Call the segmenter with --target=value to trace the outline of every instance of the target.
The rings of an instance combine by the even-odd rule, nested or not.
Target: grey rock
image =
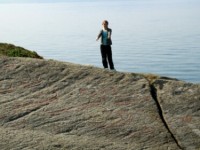
[[[90,66],[84,66],[54,61],[41,60],[26,58],[0,58],[0,150],[42,149],[47,150],[66,149],[109,150],[115,149],[116,150],[140,150],[144,149],[151,150],[171,150],[199,148],[199,110],[197,106],[199,103],[199,85],[187,84],[183,82],[163,80],[162,88],[159,80],[156,80],[154,85],[150,85],[148,81],[143,75],[128,73],[112,72]],[[179,117],[187,122],[187,124],[180,124]],[[187,97],[183,95],[185,92],[191,94]],[[193,137],[197,139],[194,143],[190,138]],[[168,100],[166,95],[172,96]],[[188,98],[193,100],[191,104]],[[185,99],[183,103],[181,97]],[[166,88],[171,90],[165,91]],[[177,110],[181,106],[181,110]],[[183,139],[187,137],[189,140]],[[192,114],[192,119],[189,118]],[[176,102],[178,106],[174,105]]]
[[[154,84],[157,90],[157,100],[158,100],[161,107],[164,118],[169,128],[182,149],[186,149],[191,150],[196,149],[200,149],[200,86],[199,84],[195,84],[187,83],[181,81],[165,80],[157,80]]]

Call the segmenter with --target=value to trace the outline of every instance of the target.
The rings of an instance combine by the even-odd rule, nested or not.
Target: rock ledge
[[[176,150],[180,149],[193,150],[200,150],[200,85],[153,76],[153,81],[150,76],[130,73],[113,72],[89,66],[84,66],[61,62],[27,58],[13,58],[1,57],[0,63],[0,150],[41,149],[47,150],[66,149],[87,149],[96,150],[100,149],[113,150],[139,150],[143,149],[152,150]]]

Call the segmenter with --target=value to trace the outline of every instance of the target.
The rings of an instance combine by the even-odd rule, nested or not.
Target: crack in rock
[[[165,127],[170,134],[172,138],[180,149],[183,150],[183,149],[178,142],[178,141],[170,129],[166,121],[165,120],[162,109],[158,100],[157,95],[157,90],[152,83],[151,85],[150,83],[150,89],[151,91],[150,92],[152,97],[155,101],[157,106],[159,115]]]
[[[9,123],[15,121],[28,115],[42,108],[44,106],[40,106],[29,110],[27,110],[16,115],[12,116],[11,117],[7,119],[6,123]]]

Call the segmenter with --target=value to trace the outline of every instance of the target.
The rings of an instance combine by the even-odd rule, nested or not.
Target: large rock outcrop
[[[180,81],[158,78],[153,83],[141,74],[113,72],[89,66],[84,66],[54,61],[50,61],[26,58],[10,58],[4,57],[0,59],[0,150],[7,150],[35,149],[52,150],[61,149],[66,150],[71,149],[104,150],[128,150],[140,150],[144,149],[151,150],[175,150],[182,149],[191,150],[200,149],[200,116],[200,84],[191,84]]]

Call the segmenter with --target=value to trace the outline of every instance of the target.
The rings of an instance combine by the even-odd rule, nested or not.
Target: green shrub
[[[39,56],[36,52],[27,50],[21,47],[16,46],[11,44],[4,43],[0,43],[0,56],[16,57],[27,57],[34,58],[43,59],[43,57]]]

